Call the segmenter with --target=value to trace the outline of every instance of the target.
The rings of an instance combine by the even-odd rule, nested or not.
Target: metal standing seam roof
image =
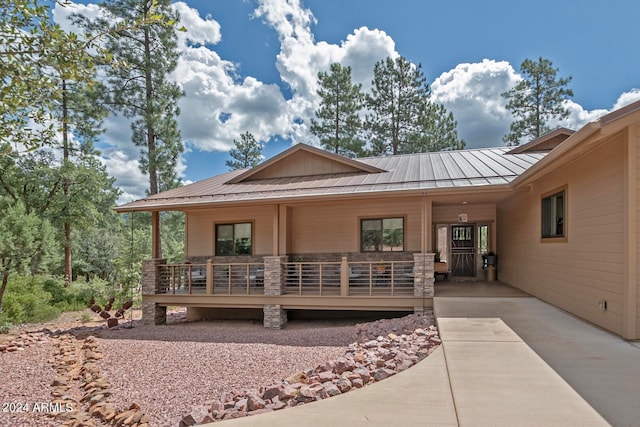
[[[242,201],[251,201],[378,192],[421,190],[504,185],[509,183],[544,157],[546,153],[532,153],[508,154],[509,148],[487,148],[467,150],[436,152],[355,159],[359,162],[384,170],[378,173],[352,173],[265,179],[232,183],[228,182],[247,172],[247,169],[233,171],[119,206],[117,211],[168,209],[172,207],[197,206]]]

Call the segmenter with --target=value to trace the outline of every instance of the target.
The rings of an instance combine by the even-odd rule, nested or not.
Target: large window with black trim
[[[566,238],[566,190],[562,190],[542,198],[541,209],[542,212],[541,217],[542,220],[541,225],[541,238]]]
[[[246,221],[245,223],[225,224],[216,224],[215,229],[215,254],[219,256],[238,255],[252,255],[252,223]]]
[[[404,251],[404,218],[399,217],[393,218],[373,218],[361,219],[361,252],[367,252],[400,251]]]

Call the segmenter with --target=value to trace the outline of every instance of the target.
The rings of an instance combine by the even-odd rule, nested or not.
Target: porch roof
[[[472,189],[497,187],[502,189],[545,156],[542,152],[512,154],[507,147],[411,154],[381,157],[359,158],[358,162],[381,171],[376,173],[357,172],[285,177],[238,182],[236,178],[247,174],[248,169],[236,170],[116,207],[117,212],[138,211],[173,210],[237,202],[251,202],[312,197],[328,197],[346,195],[457,189]]]

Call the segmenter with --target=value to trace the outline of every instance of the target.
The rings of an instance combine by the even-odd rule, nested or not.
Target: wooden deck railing
[[[413,261],[382,261],[348,262],[344,258],[342,262],[295,262],[285,263],[285,294],[312,295],[367,295],[371,296],[376,295],[413,295],[414,278],[413,273]],[[343,269],[346,273],[342,274]]]
[[[341,275],[341,262],[291,262],[285,264],[285,276],[284,280],[285,288],[284,294],[295,294],[302,295],[311,292],[318,295],[340,295]]]
[[[402,296],[413,295],[414,287],[413,261],[349,261],[345,258],[337,262],[284,262],[283,294],[291,294],[315,296]],[[242,295],[264,295],[264,281],[265,267],[263,263],[214,263],[210,261],[205,264],[164,264],[159,266],[159,281],[157,293],[164,294]]]
[[[264,263],[217,263],[197,264],[185,263],[183,264],[168,264],[160,265],[160,284],[158,293],[173,294],[218,294],[235,295],[239,294],[254,295],[264,294]]]

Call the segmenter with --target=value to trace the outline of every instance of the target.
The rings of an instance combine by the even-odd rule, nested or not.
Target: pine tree
[[[419,132],[411,136],[407,142],[401,148],[401,153],[414,153],[429,152],[449,150],[460,150],[465,148],[465,144],[464,140],[458,138],[457,125],[452,112],[448,111],[443,105],[434,103],[428,103],[420,117],[421,127]]]
[[[421,65],[415,65],[401,56],[394,60],[389,58],[375,64],[371,93],[367,97],[367,106],[371,112],[367,117],[366,125],[371,137],[373,155],[380,155],[431,151],[464,147],[464,142],[457,139],[456,123],[451,113],[447,112],[444,106],[435,104],[430,101],[431,92],[421,71]]]
[[[241,135],[239,141],[234,139],[234,144],[235,148],[232,148],[229,153],[233,160],[226,160],[226,166],[233,170],[248,168],[258,165],[263,159],[262,153],[263,145],[255,140],[255,137],[250,132],[246,132]]]
[[[551,119],[564,119],[570,114],[564,103],[573,95],[573,90],[566,88],[572,77],[556,78],[558,69],[553,68],[551,61],[540,57],[537,62],[526,58],[520,66],[520,72],[523,78],[515,87],[500,95],[508,100],[506,107],[512,114],[515,120],[510,124],[510,132],[504,136],[503,141],[509,146],[518,146],[521,142],[535,139],[550,130],[548,124]]]
[[[108,90],[105,97],[113,110],[132,120],[132,142],[141,148],[140,169],[149,175],[148,193],[152,195],[179,185],[180,181],[176,172],[177,160],[184,149],[176,118],[179,114],[178,101],[184,94],[176,83],[169,80],[169,75],[177,67],[178,55],[175,24],[179,19],[177,12],[171,7],[170,0],[107,0],[100,4],[104,17],[91,21],[78,17],[78,21],[89,31],[102,31],[106,28],[115,28],[109,31],[105,46],[113,57],[113,62],[121,65],[104,67],[108,78]],[[159,213],[154,211],[153,234],[156,238],[154,256],[161,256]],[[118,29],[122,22],[131,23],[130,28]],[[148,23],[136,27],[139,22]]]
[[[351,68],[342,66],[338,63],[333,63],[330,68],[330,72],[318,72],[318,82],[319,88],[317,92],[322,103],[316,113],[317,120],[311,119],[311,132],[319,138],[322,147],[326,150],[349,157],[361,157],[365,152],[364,142],[359,136],[362,126],[362,121],[359,117],[359,113],[363,106],[363,96],[361,91],[362,85],[351,83]]]

